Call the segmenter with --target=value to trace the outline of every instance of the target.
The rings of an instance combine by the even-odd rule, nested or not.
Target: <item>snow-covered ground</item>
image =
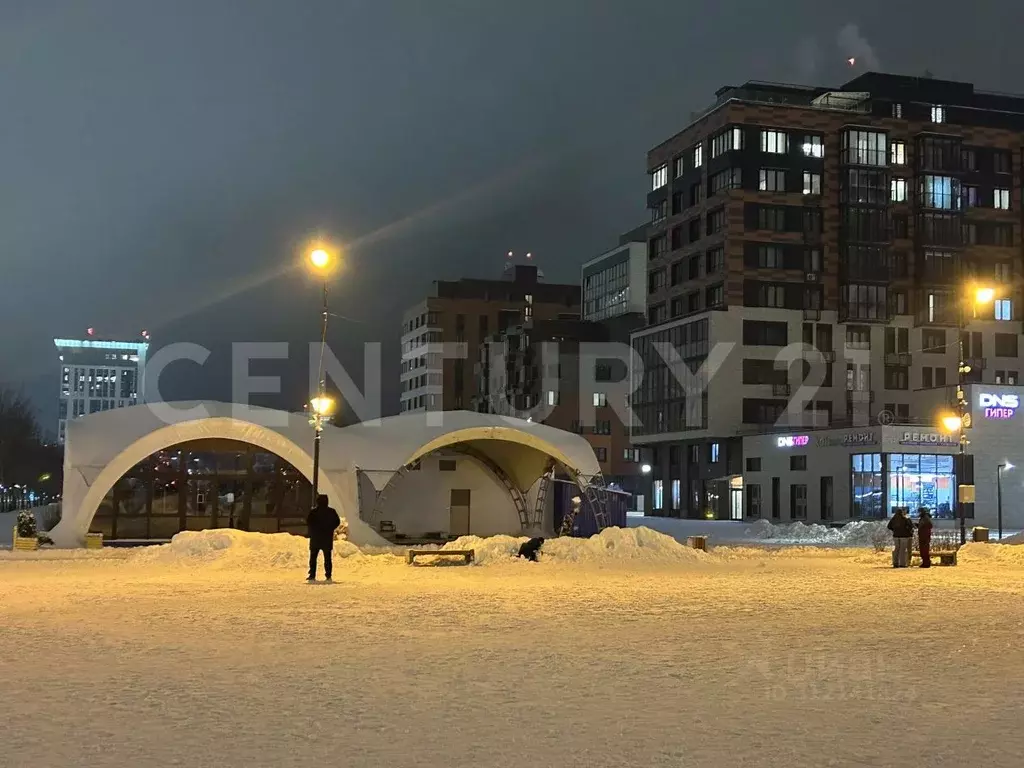
[[[479,567],[409,567],[395,554],[368,555],[339,544],[334,586],[303,584],[304,541],[226,531],[192,534],[158,549],[0,554],[0,675],[5,705],[0,768],[193,766],[289,768],[308,765],[387,766],[750,766],[1018,766],[1024,743],[1018,715],[1024,705],[1024,546],[968,545],[957,568],[894,570],[871,549],[764,549],[725,547],[704,555],[650,531],[610,531],[589,542],[549,542],[538,565],[510,558],[515,540],[463,541],[481,554]]]
[[[707,536],[710,545],[758,544],[776,546],[798,545],[803,546],[851,546],[858,547],[871,546],[875,535],[886,530],[887,521],[853,522],[837,528],[815,524],[805,524],[801,522],[775,523],[764,520],[754,522],[705,520],[653,517],[631,514],[627,519],[628,527],[647,527],[661,532],[683,542],[690,536]],[[958,521],[941,520],[937,522],[937,529],[958,529]],[[1004,530],[1004,539],[1022,532],[1015,530]],[[994,539],[997,533],[993,530],[989,536]]]

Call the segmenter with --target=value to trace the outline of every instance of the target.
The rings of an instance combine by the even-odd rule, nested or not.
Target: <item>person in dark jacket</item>
[[[932,535],[933,521],[928,509],[922,507],[919,511],[918,534],[919,550],[921,558],[921,568],[927,568],[931,567],[930,556],[930,544]]]
[[[898,508],[889,522],[887,527],[892,533],[894,541],[894,548],[892,558],[894,568],[903,567],[909,567],[910,553],[914,529],[913,524],[904,508]]]
[[[317,496],[317,506],[312,509],[307,518],[310,554],[308,582],[315,581],[318,557],[319,553],[323,553],[325,578],[329,583],[332,579],[332,555],[335,530],[340,526],[341,521],[336,511],[329,506],[327,495],[322,494]]]
[[[538,554],[544,542],[543,536],[530,539],[522,544],[518,553],[518,557],[523,557],[533,562],[538,562]]]

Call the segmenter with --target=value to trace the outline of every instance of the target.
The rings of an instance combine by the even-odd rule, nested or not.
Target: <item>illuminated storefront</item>
[[[941,413],[948,412],[950,392],[938,389],[920,392],[920,410],[935,412],[935,426],[925,423],[913,426],[869,424],[860,428],[789,431],[743,437],[743,518],[760,518],[779,521],[836,522],[854,519],[886,519],[897,507],[907,507],[913,517],[924,506],[938,519],[951,520],[958,516],[957,484],[974,485],[976,502],[965,504],[964,513],[970,524],[996,528],[998,521],[997,467],[1004,466],[1001,485],[1003,527],[1008,530],[1024,529],[1024,468],[1024,436],[1024,417],[1020,407],[1024,388],[1010,385],[968,385],[966,392],[972,418],[966,435],[969,442],[961,466],[958,434],[946,432],[938,426]]]

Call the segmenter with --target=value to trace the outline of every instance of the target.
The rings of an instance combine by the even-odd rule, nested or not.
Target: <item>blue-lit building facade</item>
[[[86,339],[54,339],[60,361],[60,387],[58,419],[58,442],[64,445],[67,420],[88,414],[134,405],[141,401],[144,390],[144,367],[149,345],[148,340],[132,341],[104,340],[90,337]]]

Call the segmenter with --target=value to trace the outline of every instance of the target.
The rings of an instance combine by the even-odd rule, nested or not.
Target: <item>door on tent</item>
[[[449,534],[453,536],[470,535],[470,489],[450,489],[449,519]]]
[[[744,520],[743,503],[743,489],[732,487],[730,490],[730,520]]]

